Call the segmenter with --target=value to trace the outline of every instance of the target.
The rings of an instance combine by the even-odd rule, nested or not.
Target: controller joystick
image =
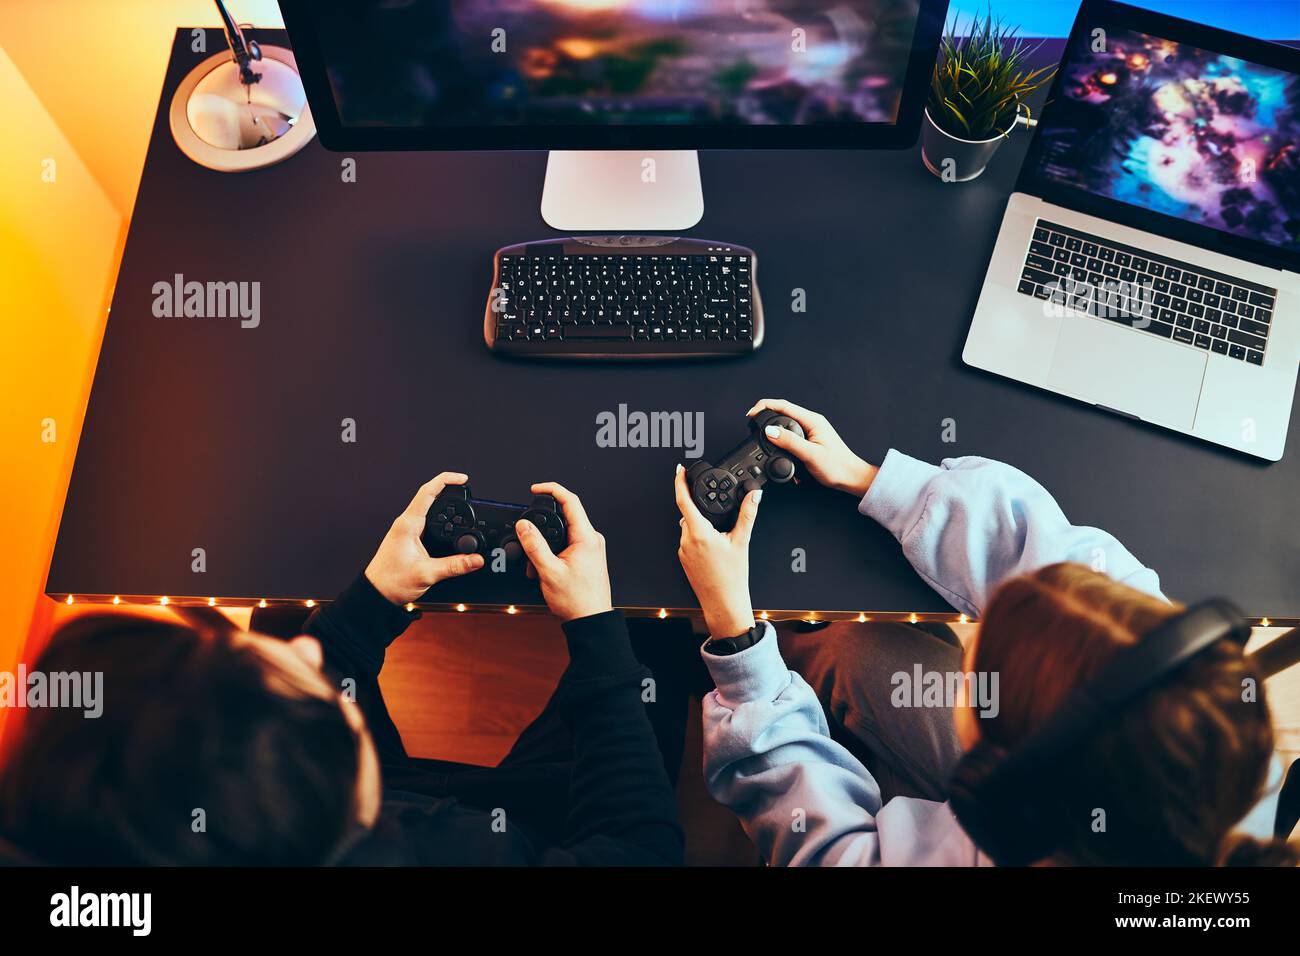
[[[715,465],[703,460],[694,463],[687,471],[686,478],[694,503],[718,530],[729,530],[734,525],[740,504],[749,492],[763,488],[768,482],[782,484],[790,481],[796,473],[795,462],[789,455],[766,439],[764,429],[770,425],[778,425],[804,438],[804,431],[797,421],[765,408],[749,420],[751,435]]]
[[[466,484],[447,487],[434,501],[427,516],[423,541],[430,556],[446,556],[454,554],[480,554],[490,563],[497,548],[503,553],[508,568],[516,569],[525,563],[525,554],[516,534],[515,525],[518,520],[527,519],[537,527],[553,551],[557,553],[567,547],[567,529],[559,503],[551,495],[536,495],[529,506],[474,498]]]

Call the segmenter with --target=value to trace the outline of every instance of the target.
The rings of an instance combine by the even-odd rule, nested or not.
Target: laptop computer
[[[1272,461],[1282,459],[1300,362],[1300,51],[1106,0],[1084,0],[1006,212],[963,352],[966,364]]]

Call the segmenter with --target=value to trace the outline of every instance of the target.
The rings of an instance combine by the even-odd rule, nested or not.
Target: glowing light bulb
[[[305,602],[305,606],[308,608],[313,608],[316,603],[313,599],[307,599]]]
[[[916,624],[919,620],[917,614],[914,612],[910,614],[908,619],[909,623]]]
[[[405,606],[405,610],[408,612],[413,612],[415,609],[415,605],[408,602]]]
[[[517,608],[512,604],[506,608],[506,613],[513,615],[518,613]]]
[[[1261,619],[1260,626],[1265,627],[1270,627],[1271,625],[1270,619],[1266,617]],[[71,603],[71,600],[68,601]]]
[[[260,608],[266,608],[268,605],[267,600],[263,599],[259,601],[257,606]]]
[[[209,607],[215,607],[217,603],[216,597],[210,597],[207,602]]]
[[[959,622],[964,624],[969,622],[968,616],[965,613],[959,614]]]
[[[65,603],[68,605],[73,605],[74,601],[73,595],[69,594],[66,598]]]
[[[856,619],[858,623],[865,623],[869,620],[865,614],[860,612]]]
[[[661,619],[667,618],[668,614],[665,608],[660,608],[657,616]]]
[[[115,605],[120,605],[121,601],[120,596],[114,596],[111,602]]]
[[[467,609],[465,604],[461,603],[456,605],[456,610],[459,612],[465,612]]]
[[[165,606],[169,605],[170,601],[167,596],[162,596],[159,600],[160,606]]]
[[[766,621],[769,619],[769,615],[767,611],[762,611],[759,616],[760,620]]]

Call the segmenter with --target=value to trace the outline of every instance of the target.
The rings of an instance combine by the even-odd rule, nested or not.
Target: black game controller
[[[553,552],[558,553],[567,546],[567,531],[561,507],[551,495],[535,495],[530,506],[473,498],[468,484],[447,486],[433,503],[428,514],[423,539],[430,556],[445,556],[453,554],[480,554],[489,562],[497,548],[502,549],[508,566],[517,567],[524,563],[524,552],[515,532],[515,523],[521,519],[529,520],[541,533]]]
[[[783,427],[804,438],[802,426],[789,417],[764,409],[749,420],[751,436],[725,456],[717,466],[701,459],[688,469],[686,478],[694,503],[718,530],[729,530],[734,524],[740,504],[748,492],[762,488],[767,482],[786,483],[795,476],[795,464],[792,458],[765,438],[764,429],[772,424]]]

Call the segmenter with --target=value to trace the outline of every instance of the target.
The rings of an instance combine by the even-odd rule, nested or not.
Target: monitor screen
[[[1054,101],[1044,110],[1026,172],[1041,181],[1088,193],[1287,250],[1300,251],[1300,75],[1130,29],[1107,29],[1100,39],[1090,31],[1077,31],[1062,66]]]
[[[918,118],[947,0],[350,0],[318,3],[290,2],[283,4],[295,51],[309,46],[307,67],[318,61],[328,99],[325,111],[341,132],[374,133],[383,146],[396,143],[383,133],[424,131],[435,144],[451,131],[469,132],[469,141],[503,143],[502,132],[538,130],[612,130],[719,130],[717,138],[697,145],[756,145],[751,141],[728,143],[725,131],[797,127],[828,129],[897,125],[905,107]],[[519,145],[556,145],[535,137]]]

